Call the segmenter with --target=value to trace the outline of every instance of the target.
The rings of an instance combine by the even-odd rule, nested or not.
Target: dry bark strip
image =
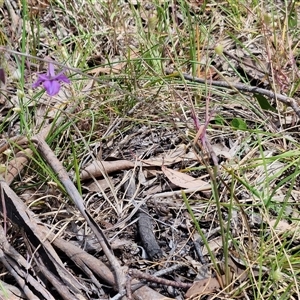
[[[104,234],[99,226],[95,222],[85,209],[83,200],[64,168],[51,149],[44,140],[39,139],[38,134],[37,138],[33,139],[37,142],[39,152],[41,153],[48,163],[57,174],[61,182],[66,189],[69,195],[74,202],[81,213],[85,218],[96,236],[101,246],[111,265],[114,272],[114,281],[110,283],[117,286],[119,293],[122,293],[124,289],[124,282],[126,285],[126,277],[122,270],[122,269],[112,252],[111,248]],[[164,297],[147,286],[143,286],[133,293],[134,299],[147,299],[151,300],[164,298]],[[157,258],[161,256],[161,250],[158,245],[151,253]],[[93,263],[88,265],[90,269],[94,270],[93,264],[98,265],[100,261],[96,259]],[[82,263],[80,263],[81,270],[86,271]],[[84,260],[84,264],[88,264],[88,260]],[[75,245],[71,249],[76,250]],[[152,234],[153,235],[152,227],[150,227]],[[133,283],[136,284],[140,282],[136,281]],[[59,244],[62,245],[62,239]],[[108,273],[111,277],[111,272]],[[69,244],[67,247],[71,248]]]
[[[82,180],[86,180],[91,178],[96,177],[104,176],[104,174],[109,174],[116,171],[122,170],[126,170],[134,168],[135,164],[132,162],[128,160],[107,161],[103,161],[95,160],[93,162],[80,172],[80,179]]]
[[[41,225],[41,229],[54,246],[64,252],[94,283],[93,277],[90,276],[91,273],[97,276],[112,286],[115,286],[115,283],[113,274],[107,266],[99,260],[73,244],[64,240],[61,238],[57,237],[52,233],[45,227]],[[149,287],[145,285],[143,285],[132,292],[133,298],[137,300],[144,299],[144,300],[163,299],[167,299],[160,294]],[[140,284],[139,281],[133,280],[132,285]],[[96,285],[99,283],[94,284]]]
[[[22,201],[10,188],[5,181],[1,178],[0,183],[0,187],[5,203],[7,211],[7,216],[14,224],[23,229],[32,248],[33,255],[37,257],[40,263],[42,261],[49,271],[48,274],[42,274],[49,280],[54,277],[58,285],[54,286],[63,299],[69,300],[70,299],[86,299],[81,291],[78,287],[82,285],[66,270],[62,262],[53,248],[50,242],[46,239],[39,229],[37,222],[33,214]],[[9,267],[11,260],[8,260],[5,254],[5,240],[0,244],[2,251],[2,259],[7,262],[6,266],[10,268],[10,270],[17,280],[22,280],[15,270]],[[34,284],[34,291],[30,290],[37,299],[55,299],[47,296],[45,298]],[[24,282],[19,281],[20,286],[24,291],[30,288],[23,283],[27,283],[27,267],[28,263],[26,263]],[[17,252],[12,252],[16,256],[17,254],[17,262],[22,261],[22,259]],[[0,201],[0,208],[3,212],[3,201]],[[51,277],[47,276],[49,273]]]
[[[3,290],[0,290],[0,299],[19,300],[24,300],[26,296],[22,290],[13,285],[7,284],[7,283],[0,280],[0,286],[4,287],[3,288]]]
[[[93,276],[96,275],[101,279],[111,286],[115,286],[115,283],[113,274],[107,266],[101,261],[83,250],[75,245],[59,237],[57,237],[44,226],[40,225],[40,229],[51,243],[54,247],[59,249],[66,255],[92,280],[95,285],[100,289],[101,285],[98,280]]]
[[[0,260],[9,272],[15,279],[18,284],[23,290],[23,292],[28,299],[36,300],[43,299],[55,300],[55,298],[40,284],[38,280],[33,277],[28,271],[27,267],[28,263],[9,243],[6,238],[3,228],[0,225],[0,242],[1,246],[0,253]]]

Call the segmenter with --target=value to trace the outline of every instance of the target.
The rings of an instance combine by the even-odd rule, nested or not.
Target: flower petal
[[[35,88],[42,84],[44,81],[48,80],[48,76],[45,74],[39,74],[37,80],[32,84],[32,88]]]
[[[55,80],[62,81],[66,83],[70,83],[71,82],[67,76],[65,74],[64,76],[64,71],[61,72],[55,76]]]
[[[40,78],[39,78],[32,84],[32,88],[37,88],[41,83],[42,85],[43,80]]]
[[[49,96],[53,96],[57,94],[58,93],[60,89],[60,85],[58,81],[56,80],[48,80],[43,82],[43,85]]]
[[[47,74],[49,78],[50,80],[50,78],[54,78],[55,76],[54,65],[51,63],[49,63],[48,68]]]
[[[49,80],[49,76],[48,78],[47,74],[43,73],[45,74],[39,74],[38,77],[43,81]]]

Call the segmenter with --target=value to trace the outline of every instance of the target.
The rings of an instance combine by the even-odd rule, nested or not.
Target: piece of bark
[[[15,156],[9,163],[4,177],[5,181],[10,185],[17,176],[20,175],[21,172],[26,165],[28,161],[28,157],[32,157],[33,156],[33,152],[32,150],[27,148],[23,151],[19,151]]]
[[[7,218],[9,219],[26,233],[26,236],[32,247],[32,253],[36,253],[33,255],[38,255],[50,272],[52,272],[56,277],[60,278],[63,283],[68,286],[70,290],[74,291],[74,294],[82,294],[79,289],[80,284],[65,268],[59,257],[48,240],[45,239],[38,226],[33,214],[22,201],[10,188],[2,178],[0,184],[1,193],[5,201],[5,205],[7,210]],[[55,287],[59,293],[61,289],[61,283],[59,286],[55,286]],[[0,201],[0,208],[3,213],[3,201]],[[80,299],[74,296],[73,299]]]
[[[99,177],[113,172],[125,170],[133,168],[135,165],[134,163],[128,160],[105,161],[100,161],[96,160],[82,170],[81,169],[80,175],[80,179],[83,180],[90,179],[94,177]]]
[[[41,225],[41,230],[54,247],[58,248],[66,255],[94,282],[96,286],[99,286],[99,283],[97,279],[93,278],[94,274],[95,274],[104,281],[112,286],[116,285],[115,284],[113,275],[109,268],[102,262],[96,258],[70,242],[66,241],[61,238],[57,237],[52,233],[45,227]]]
[[[159,246],[157,242],[154,234],[153,231],[151,219],[148,213],[148,209],[147,209],[146,205],[143,205],[141,209],[138,210],[137,215],[139,218],[138,223],[139,233],[142,243],[142,244],[145,249],[151,260],[156,260],[162,257],[162,251]]]
[[[4,290],[0,289],[0,299],[18,300],[24,300],[26,296],[23,291],[15,286],[9,284],[5,282],[0,280],[0,286],[2,286]]]
[[[37,232],[39,237],[36,242],[42,249],[46,245],[51,254],[57,256],[57,255],[52,246],[52,244],[59,248],[75,262],[77,262],[79,267],[86,273],[86,269],[84,266],[90,269],[93,273],[101,278],[114,287],[116,287],[114,276],[107,266],[97,259],[76,246],[61,239],[54,236],[47,227],[43,226],[41,222],[38,221],[38,217],[26,207],[26,206],[12,191],[3,180],[0,183],[0,187],[4,188],[4,195],[7,199],[8,195],[14,200],[6,199],[6,204],[9,209],[9,214],[8,218],[10,219],[20,226],[24,226],[24,232],[31,232],[31,229],[26,231],[27,227],[34,227],[32,235]],[[146,285],[133,292],[134,299],[139,300],[143,299],[144,300],[163,299],[163,296]],[[132,284],[138,284],[139,280],[133,280]],[[74,259],[77,255],[80,254],[80,259]],[[19,209],[22,213],[20,214],[15,212]],[[49,258],[46,257],[43,261],[47,262]],[[24,282],[21,282],[21,287],[24,288]],[[3,209],[0,202],[0,209]],[[57,288],[59,293],[60,285]],[[49,296],[47,299],[54,299]],[[40,297],[36,299],[44,299]],[[26,224],[24,224],[24,218],[25,220]],[[72,300],[77,298],[73,297]],[[41,251],[39,248],[37,251]],[[63,266],[62,262],[60,266]],[[89,277],[89,271],[87,274]]]
[[[9,272],[15,279],[18,284],[23,290],[24,293],[28,299],[36,300],[43,299],[52,300],[56,300],[46,288],[41,284],[41,281],[38,277],[38,280],[33,277],[28,271],[28,263],[9,243],[6,238],[3,228],[0,225],[0,246],[1,244],[0,253],[0,260]]]
[[[66,252],[70,259],[74,259],[79,250],[83,252],[81,257],[82,263],[78,265],[89,277],[91,273],[87,271],[88,268],[94,273],[100,277],[103,276],[102,279],[109,283],[114,287],[116,286],[113,273],[100,261],[94,257],[89,254],[85,252],[81,249],[73,245],[76,249],[72,248],[70,243],[60,239],[64,244],[64,247],[68,247],[70,251]],[[163,299],[164,297],[159,293],[149,287],[145,285],[133,292],[133,297],[137,300],[150,300]],[[43,228],[43,238],[39,239],[44,241],[51,236],[49,229],[47,227],[43,226],[41,222],[37,225]],[[44,139],[48,134],[52,128],[50,123],[50,126],[45,127],[39,135],[39,139],[40,138]],[[22,169],[25,165],[26,161],[22,161],[22,162],[18,168],[18,172],[9,177],[9,184],[13,181],[15,175],[20,173]],[[27,212],[33,220],[38,221],[38,217],[36,217],[34,213],[27,209],[25,205],[26,214]],[[140,284],[139,281],[134,279],[132,283],[134,285]],[[31,157],[31,152],[27,152],[28,156]],[[52,247],[50,244],[50,251],[52,252]],[[0,208],[3,212],[3,208],[1,205]],[[0,179],[0,184],[4,180]],[[55,250],[52,254],[56,255]],[[56,125],[60,123],[57,120]],[[52,244],[56,244],[55,240]],[[56,246],[60,248],[58,244]],[[51,299],[50,297],[45,299]],[[53,236],[50,240],[52,241]],[[19,217],[15,216],[17,219]],[[76,259],[74,261],[76,264]],[[14,168],[14,166],[11,167]]]
[[[78,294],[70,289],[69,289],[67,285],[63,284],[63,282],[57,277],[52,273],[49,270],[43,263],[40,259],[39,264],[39,268],[43,274],[51,284],[55,287],[60,286],[60,290],[59,293],[64,300],[76,299],[81,300],[86,300],[87,298],[83,296],[80,292]]]

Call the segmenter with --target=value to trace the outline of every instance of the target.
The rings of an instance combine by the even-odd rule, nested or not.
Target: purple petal
[[[38,77],[36,81],[32,84],[32,88],[36,88],[43,83],[43,82],[48,80],[48,76],[45,74],[42,74],[38,75]]]
[[[56,80],[48,80],[43,82],[43,85],[49,96],[53,96],[57,94],[58,93],[60,89],[60,85],[58,81]]]
[[[40,78],[38,78],[37,81],[32,84],[32,88],[37,88],[41,83],[42,85],[43,80]]]
[[[55,76],[54,65],[51,63],[49,63],[48,68],[47,74],[50,78],[54,78]]]
[[[60,81],[62,81],[66,83],[70,83],[71,82],[66,75],[65,76],[63,71],[61,72],[60,73],[56,75],[54,79]]]
[[[48,75],[44,73],[45,74],[39,74],[38,77],[39,78],[43,81],[49,80],[49,79]]]

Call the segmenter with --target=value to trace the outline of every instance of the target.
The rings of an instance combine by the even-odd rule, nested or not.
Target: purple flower
[[[66,83],[70,83],[70,80],[64,75],[64,71],[61,72],[57,74],[55,74],[54,69],[54,65],[50,62],[49,65],[48,70],[46,74],[39,74],[38,77],[37,81],[31,86],[34,88],[36,88],[42,84],[47,92],[49,96],[53,96],[57,94],[59,91],[61,86],[60,83],[62,81]]]

